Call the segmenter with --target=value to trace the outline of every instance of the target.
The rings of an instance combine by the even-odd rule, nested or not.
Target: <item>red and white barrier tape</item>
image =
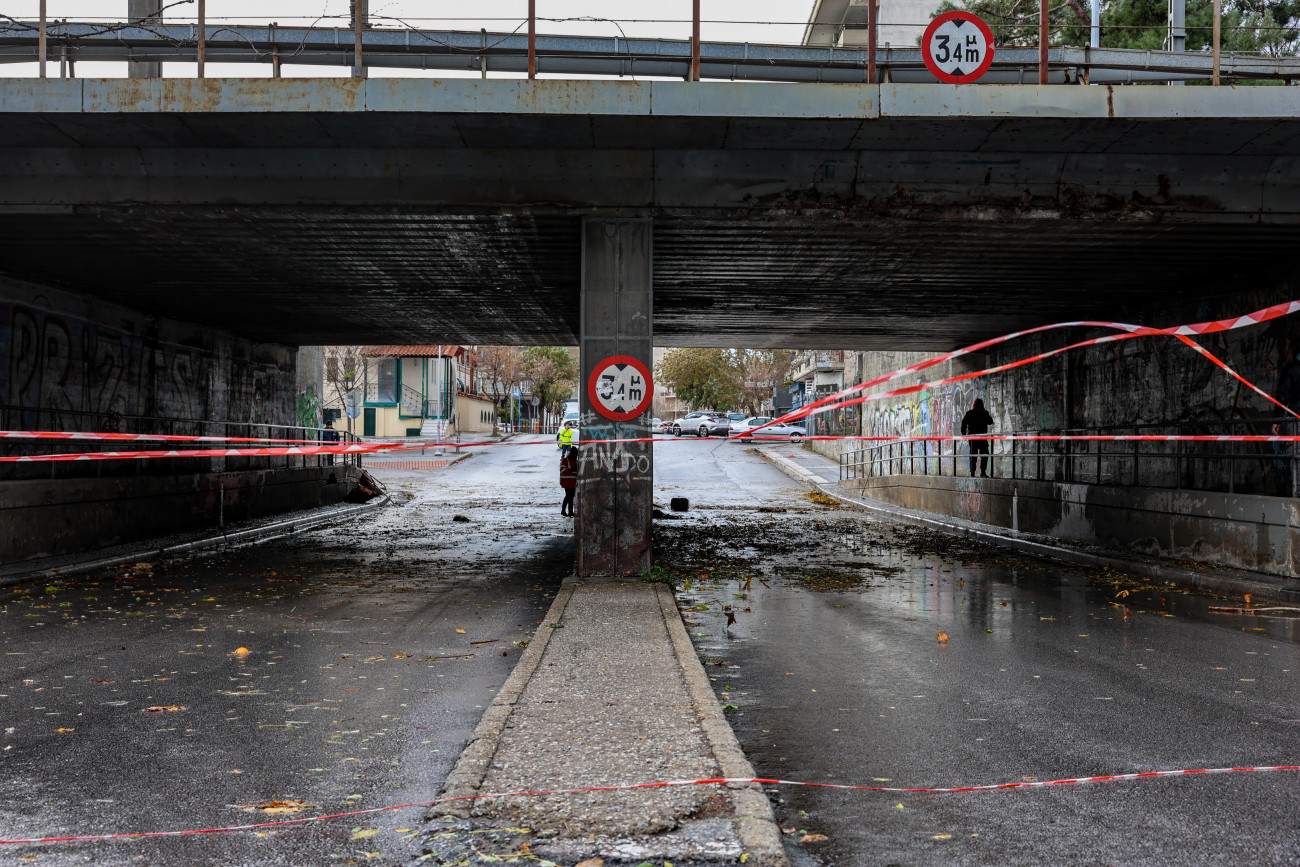
[[[259,442],[283,444],[321,444],[323,439],[282,439],[266,437],[234,437],[199,435],[182,435],[138,434],[103,432],[15,431],[0,431],[0,439],[44,439],[82,441],[176,442]]]
[[[1300,417],[1271,396],[1242,377],[1190,338],[1194,335],[1217,333],[1255,325],[1300,311],[1300,301],[1290,301],[1238,317],[1161,329],[1109,321],[1078,321],[1059,323],[1011,333],[921,361],[825,397],[785,415],[762,427],[796,421],[814,415],[886,397],[909,393],[1011,369],[1045,359],[1072,349],[1146,336],[1174,336],[1256,392],[1291,415]],[[850,395],[954,359],[1018,338],[1051,330],[1076,327],[1098,327],[1114,329],[1125,333],[1095,338],[1016,362],[906,389],[900,389],[864,399],[845,399]]]
[[[764,437],[760,435],[761,430],[843,408],[921,391],[1018,368],[1076,349],[1145,336],[1173,336],[1261,396],[1297,419],[1298,414],[1245,378],[1189,337],[1251,326],[1300,311],[1300,301],[1290,301],[1238,317],[1161,329],[1109,321],[1075,321],[1042,326],[993,338],[916,363],[820,399],[740,435],[731,435],[727,438],[786,440],[786,436]],[[859,397],[850,396],[898,378],[1013,339],[1050,330],[1074,327],[1105,327],[1124,332],[1094,338],[987,369]],[[248,449],[158,450],[18,456],[0,457],[1,463],[198,457],[272,456],[369,453],[457,446],[464,448],[507,443],[458,444],[452,443],[384,444],[313,445]],[[0,431],[0,438],[123,441],[240,442],[310,443],[317,441],[173,435],[32,431]],[[974,439],[1083,440],[1087,441],[1294,442],[1296,437],[1274,436],[1169,436],[1149,435],[1117,436],[1096,435],[1092,436],[982,436]],[[840,437],[816,436],[804,438],[820,440],[847,439],[883,442],[951,439],[955,437]],[[655,437],[601,440],[607,444],[657,441]],[[512,445],[535,445],[540,443],[508,443]]]
[[[58,836],[31,838],[0,839],[0,844],[33,844],[161,837],[189,836],[277,827],[366,815],[464,800],[484,800],[498,798],[571,794],[689,786],[756,783],[766,785],[795,786],[903,794],[944,794],[1005,789],[1037,788],[1089,783],[1138,780],[1163,777],[1277,771],[1300,771],[1300,765],[1285,766],[1260,766],[1154,771],[1050,780],[1028,780],[1017,782],[951,787],[889,787],[807,782],[760,778],[716,778],[591,787],[493,793],[450,797],[333,814],[240,825],[167,831]]]
[[[548,442],[487,443],[354,444],[333,446],[275,447],[215,449],[121,451],[11,456],[0,456],[0,463],[74,462],[137,459],[303,456],[358,454],[362,455],[421,450],[438,447],[467,449],[490,446],[553,446]],[[936,435],[912,436],[807,435],[798,437],[802,441],[845,441],[887,443],[966,441],[1133,442],[1263,443],[1300,443],[1300,435],[1012,435],[980,434],[967,436]],[[719,442],[711,438],[641,437],[582,442],[583,447],[637,443],[691,442],[696,443]],[[723,441],[742,439],[763,442],[791,442],[789,435],[770,436],[747,434],[727,437]]]

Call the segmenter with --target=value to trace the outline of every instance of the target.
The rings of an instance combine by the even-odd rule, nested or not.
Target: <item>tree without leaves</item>
[[[520,347],[506,346],[485,346],[478,349],[478,368],[483,377],[485,388],[499,410],[504,400],[508,399],[522,379],[524,366],[524,352]],[[499,411],[494,416],[494,423],[499,417]]]
[[[361,354],[362,346],[345,345],[324,347],[324,373],[323,377],[329,402],[336,402],[342,407],[347,407],[347,396],[351,391],[364,387],[365,367],[368,359]],[[347,418],[347,431],[352,432],[354,419]]]
[[[527,348],[523,355],[523,373],[532,382],[534,396],[539,398],[546,411],[553,415],[558,414],[564,401],[572,396],[578,375],[578,366],[573,354],[563,347],[549,346],[536,346]]]
[[[758,415],[764,403],[773,397],[775,388],[788,383],[791,364],[795,354],[792,350],[733,350],[731,354],[733,367],[742,396],[744,409],[752,415]]]

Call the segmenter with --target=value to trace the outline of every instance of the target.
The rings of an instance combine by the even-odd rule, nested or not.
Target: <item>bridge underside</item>
[[[935,350],[1046,322],[1120,316],[1140,299],[1143,305],[1274,281],[1290,263],[1277,252],[1300,245],[1300,227],[1042,220],[865,219],[840,213],[793,213],[732,218],[669,214],[654,219],[654,335],[658,345],[716,345]],[[135,208],[94,208],[67,214],[0,214],[0,260],[9,274],[37,283],[58,285],[170,318],[208,323],[254,340],[294,344],[463,342],[573,345],[579,340],[580,215],[450,214],[419,209],[283,208]]]
[[[1119,318],[1136,306],[1273,281],[1290,267],[1300,231],[1300,100],[1292,89],[801,85],[600,81],[220,80],[10,81],[0,91],[0,271],[34,283],[55,285],[180,320],[211,323],[251,339],[303,344],[351,342],[578,343],[582,218],[653,219],[653,328],[658,345],[797,346],[872,349],[942,349],[1029,325],[1084,317]]]

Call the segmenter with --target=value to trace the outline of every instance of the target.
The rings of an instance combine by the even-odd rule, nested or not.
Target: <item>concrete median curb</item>
[[[1177,584],[1195,590],[1232,595],[1251,593],[1257,598],[1289,602],[1300,601],[1300,588],[1285,587],[1267,580],[1210,573],[1159,563],[1149,563],[1043,543],[990,529],[967,526],[899,507],[846,495],[836,485],[822,484],[814,474],[786,458],[760,450],[759,454],[794,479],[808,484],[852,508],[887,518],[894,522],[929,528],[1010,548],[1043,560],[1069,564],[1102,567],[1120,570],[1158,581]]]

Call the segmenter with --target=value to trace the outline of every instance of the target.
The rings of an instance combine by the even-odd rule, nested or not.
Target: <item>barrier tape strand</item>
[[[795,781],[766,778],[714,778],[589,787],[538,790],[456,796],[318,816],[207,828],[148,832],[0,839],[0,845],[60,843],[191,836],[296,825],[466,800],[483,800],[516,797],[559,795],[689,786],[736,784],[778,785],[903,794],[947,794],[1008,789],[1044,788],[1075,784],[1127,781],[1178,776],[1287,771],[1300,771],[1300,765],[1253,766],[1152,771],[1038,781],[1034,780],[957,787],[890,787]]]

